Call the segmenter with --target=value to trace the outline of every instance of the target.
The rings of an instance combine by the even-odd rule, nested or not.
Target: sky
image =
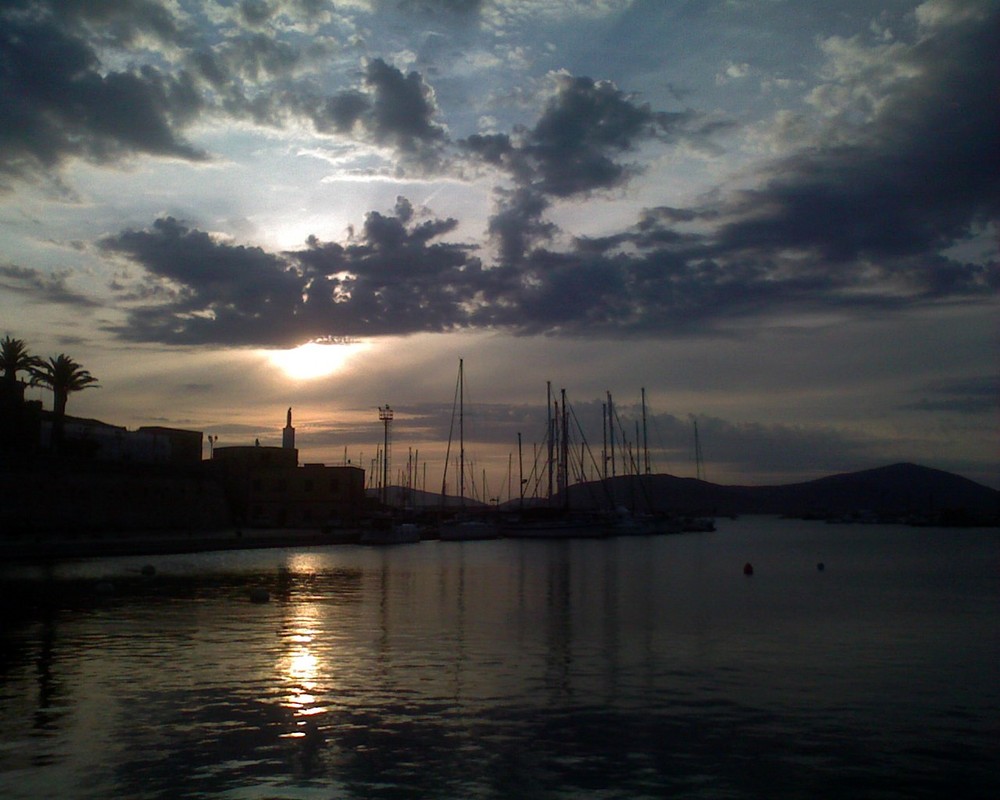
[[[577,432],[599,459],[608,393],[618,416],[619,454],[648,447],[653,471],[694,477],[696,422],[705,479],[766,486],[911,460],[1000,488],[1000,266],[1000,2],[989,0],[344,0],[2,0],[0,18],[0,334],[19,337],[41,357],[67,353],[99,379],[99,387],[72,395],[67,413],[129,427],[164,425],[203,431],[216,445],[278,445],[291,406],[301,462],[371,466],[384,435],[378,408],[392,407],[390,479],[412,461],[418,486],[440,491],[449,432],[458,451],[453,418],[459,361],[463,359],[465,452],[480,496],[505,496],[544,448],[548,390],[567,393]],[[51,407],[51,394],[33,387],[27,395]]]

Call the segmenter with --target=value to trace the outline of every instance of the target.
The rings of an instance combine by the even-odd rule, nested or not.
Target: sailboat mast
[[[551,389],[551,381],[547,381],[547,428],[548,450],[547,466],[548,474],[548,498],[550,504],[553,496],[554,438]]]
[[[703,476],[702,454],[698,430],[697,421],[695,418],[693,422],[695,444],[696,478],[701,481]]]
[[[508,463],[507,486],[507,501],[512,500],[511,486],[512,480],[512,453],[508,452]],[[499,504],[499,492],[498,494],[498,506]]]
[[[642,412],[642,436],[644,456],[644,471],[646,475],[651,474],[651,470],[648,443],[646,404],[646,395],[644,386],[641,390]]]
[[[519,506],[523,508],[526,481],[525,481],[523,473],[522,433],[519,431],[517,435],[518,443],[519,469]]]
[[[611,444],[611,477],[614,478],[617,474],[617,470],[615,466],[615,406],[614,402],[611,398],[611,392],[608,392],[608,438]]]
[[[460,448],[459,468],[460,476],[460,499],[464,507],[465,490],[464,449],[464,364],[463,359],[460,359],[459,366],[459,414]]]
[[[639,462],[639,453],[638,453],[640,438],[639,422],[635,420],[635,441],[636,443],[635,448],[636,450],[634,460],[632,457],[631,444],[630,447],[630,461],[635,470],[635,474],[637,477],[641,474]]]
[[[606,482],[608,475],[608,447],[607,424],[607,404],[602,402],[602,430],[603,442],[602,455],[601,476],[602,480]]]
[[[568,507],[569,503],[569,495],[568,491],[569,479],[568,430],[568,418],[566,404],[566,389],[561,389],[561,425],[562,431],[560,445],[560,459],[561,465],[560,469],[561,481],[560,490],[564,496],[563,503],[564,507]]]

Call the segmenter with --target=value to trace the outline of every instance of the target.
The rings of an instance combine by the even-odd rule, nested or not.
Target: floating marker
[[[825,565],[823,562],[819,562],[818,564],[817,562],[817,570],[820,571],[824,571],[825,569]]]
[[[748,561],[744,566],[743,571],[744,575],[751,576],[754,572],[752,564]]]

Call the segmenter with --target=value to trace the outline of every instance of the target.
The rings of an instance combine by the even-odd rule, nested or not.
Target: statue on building
[[[290,406],[287,411],[286,420],[286,425],[282,433],[282,447],[285,449],[295,449],[295,429],[292,425],[292,409]]]

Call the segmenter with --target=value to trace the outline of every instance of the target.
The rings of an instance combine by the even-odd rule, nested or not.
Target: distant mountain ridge
[[[937,515],[947,511],[994,518],[1000,513],[1000,492],[955,474],[910,463],[900,463],[868,470],[834,475],[806,482],[772,486],[728,486],[666,475],[615,478],[608,482],[617,504],[685,513],[710,511],[719,514],[842,515],[865,511],[880,515]],[[599,484],[577,484],[570,488],[572,503],[586,505],[584,495],[592,495]]]
[[[839,516],[868,512],[874,515],[928,517],[950,512],[996,520],[1000,514],[1000,492],[955,474],[910,463],[896,464],[856,472],[837,474],[806,482],[768,486],[722,485],[664,474],[641,476],[621,476],[605,481],[578,483],[569,487],[570,505],[574,508],[621,506],[642,510],[670,511],[683,514],[708,513],[722,515],[745,514],[780,514],[792,516]],[[441,506],[440,493],[410,491],[409,503],[418,507]],[[390,487],[390,503],[400,506],[406,492],[401,487]],[[446,503],[450,508],[459,504],[458,498],[448,497]],[[467,505],[483,507],[481,503],[466,500]],[[503,506],[518,505],[516,500]]]

